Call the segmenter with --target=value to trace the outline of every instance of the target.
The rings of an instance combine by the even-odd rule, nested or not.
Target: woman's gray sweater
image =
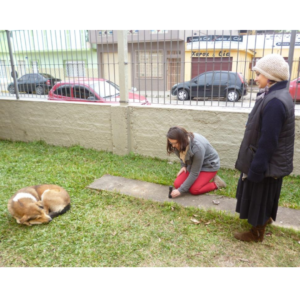
[[[195,181],[201,171],[211,172],[215,172],[219,170],[220,166],[220,160],[217,152],[211,145],[207,139],[200,134],[194,133],[194,138],[190,142],[185,158],[185,163],[180,159],[182,167],[186,167],[189,175],[182,185],[178,189],[181,193],[188,192],[191,186]],[[175,154],[180,158],[180,154],[178,150],[174,149]]]

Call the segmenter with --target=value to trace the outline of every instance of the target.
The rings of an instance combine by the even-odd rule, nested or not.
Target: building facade
[[[149,90],[164,91],[170,90],[173,85],[184,80],[186,76],[187,65],[186,56],[186,41],[188,36],[195,36],[204,35],[216,32],[217,31],[181,30],[127,30],[128,49],[129,79],[128,88],[134,87],[140,90],[145,91]],[[97,50],[97,54],[99,69],[99,77],[103,77],[111,80],[117,83],[119,82],[117,40],[117,31],[111,30],[95,30],[89,32],[89,38],[91,42]],[[221,30],[216,33],[223,34]],[[229,31],[225,33],[229,34]]]

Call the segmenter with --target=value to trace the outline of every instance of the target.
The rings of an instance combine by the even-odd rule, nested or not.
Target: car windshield
[[[109,81],[89,81],[88,84],[91,88],[95,90],[98,95],[103,98],[106,98],[119,95],[119,87],[115,84]]]
[[[54,78],[52,75],[44,73],[41,73],[39,74],[46,78]]]

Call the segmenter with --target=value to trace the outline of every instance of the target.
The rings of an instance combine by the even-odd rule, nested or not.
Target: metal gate
[[[258,59],[270,53],[277,53],[285,57],[290,66],[291,84],[295,86],[293,94],[297,110],[300,102],[299,84],[296,79],[300,77],[299,73],[300,41],[300,31],[272,30],[134,30],[122,31],[126,38],[126,61],[119,61],[118,50],[120,43],[117,30],[19,30],[7,31],[1,30],[0,35],[0,95],[6,97],[49,99],[51,90],[55,94],[54,83],[65,82],[65,89],[70,90],[73,96],[73,86],[84,85],[91,89],[87,100],[102,103],[109,100],[119,101],[118,92],[114,95],[108,94],[106,89],[120,91],[120,72],[120,66],[127,65],[127,86],[121,86],[121,90],[131,95],[130,101],[138,103],[146,99],[150,103],[194,106],[253,107],[258,89],[255,83],[252,67]],[[222,84],[210,89],[220,91],[217,95],[213,93],[200,94],[200,87],[192,87],[191,78],[208,71],[226,71],[236,73],[245,85],[236,98],[227,98]],[[178,84],[184,84],[189,89],[196,89],[196,96],[180,99],[172,88]],[[45,82],[41,89],[34,81],[34,76],[29,74],[40,74],[44,76]],[[27,76],[22,78],[22,86],[19,82],[22,76]],[[19,96],[16,89],[19,85]],[[13,79],[15,73],[19,77]],[[23,81],[29,78],[30,82]],[[32,89],[28,89],[28,83]],[[100,97],[105,94],[105,98]]]

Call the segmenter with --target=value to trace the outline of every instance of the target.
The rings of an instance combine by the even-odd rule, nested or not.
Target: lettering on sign
[[[243,36],[237,36],[219,35],[209,35],[207,36],[199,36],[187,37],[187,41],[188,43],[192,42],[203,41],[210,41],[215,42],[230,41],[239,42],[243,42]]]
[[[209,53],[207,52],[192,52],[192,57],[208,57],[209,55]]]
[[[226,56],[226,57],[230,57],[230,53],[225,51],[220,51],[219,54],[219,56],[223,57]]]

